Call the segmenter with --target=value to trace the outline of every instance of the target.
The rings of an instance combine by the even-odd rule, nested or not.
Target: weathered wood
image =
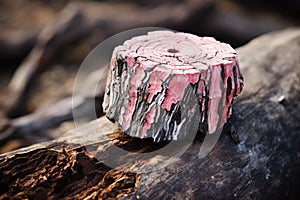
[[[168,31],[153,31],[146,35],[135,37],[124,42],[124,44],[116,47],[113,53],[109,73],[103,107],[107,117],[113,121],[117,122],[128,135],[141,138],[153,138],[155,142],[181,139],[196,131],[198,126],[207,127],[207,133],[212,134],[226,123],[228,118],[231,114],[231,106],[233,102],[233,98],[241,92],[243,85],[243,78],[240,72],[238,60],[235,50],[225,43],[221,43],[210,37],[199,37],[191,34]]]
[[[36,154],[43,166],[50,166],[45,168],[46,174],[50,174],[52,169],[56,169],[53,160],[46,157],[54,154],[73,161],[70,154],[80,156],[88,161],[85,169],[94,169],[98,166],[84,155],[95,155],[101,164],[105,163],[111,158],[116,158],[120,168],[124,168],[128,171],[135,171],[139,181],[133,181],[138,186],[128,185],[136,192],[127,195],[126,199],[175,199],[288,199],[297,199],[300,170],[300,140],[299,136],[300,104],[300,80],[300,55],[294,52],[300,52],[300,29],[292,29],[275,33],[271,33],[256,39],[238,50],[246,87],[242,95],[235,104],[231,122],[237,129],[241,142],[236,145],[227,136],[223,134],[212,152],[205,158],[199,159],[198,154],[201,143],[196,141],[189,148],[180,158],[168,159],[168,166],[164,168],[159,167],[165,163],[166,154],[161,154],[151,158],[144,158],[137,162],[132,162],[134,154],[129,152],[121,156],[115,155],[113,149],[115,145],[131,151],[145,152],[161,148],[150,141],[130,138],[120,135],[116,127],[103,118],[97,120],[83,127],[77,134],[71,133],[60,139],[50,142],[36,145],[1,155],[1,185],[6,185],[6,189],[2,190],[1,196],[22,194],[29,197],[32,192],[44,191],[45,187],[31,186],[31,177],[42,181],[42,174],[32,169],[25,161],[34,160]],[[83,187],[76,197],[87,197],[86,192],[96,189]],[[51,198],[55,198],[57,193],[46,193]],[[68,164],[61,161],[60,166],[68,168]],[[128,180],[129,175],[121,174],[122,179]],[[82,176],[74,176],[75,181],[82,180]],[[44,181],[53,188],[56,183]],[[66,188],[71,189],[74,185],[66,184]],[[102,191],[106,191],[103,187],[95,186]],[[75,196],[75,193],[70,192],[68,197]],[[61,173],[62,178],[70,175]],[[16,188],[23,185],[16,190],[12,189],[8,192],[9,188]],[[77,160],[74,164],[83,163]],[[89,151],[84,150],[84,145]],[[93,170],[88,170],[93,174]],[[113,183],[117,182],[114,178]]]

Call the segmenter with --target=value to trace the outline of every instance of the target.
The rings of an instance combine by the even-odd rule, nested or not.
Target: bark
[[[92,194],[105,198],[102,193],[114,196],[118,195],[128,199],[247,199],[297,199],[300,170],[300,137],[299,115],[300,103],[300,58],[299,53],[300,29],[290,29],[279,32],[267,34],[256,39],[238,50],[242,71],[245,78],[245,87],[242,94],[235,102],[231,123],[235,127],[240,138],[240,143],[234,144],[226,134],[222,134],[218,142],[211,153],[205,158],[199,159],[198,154],[201,145],[201,141],[194,141],[182,156],[169,158],[169,152],[161,152],[156,156],[149,157],[131,152],[147,152],[164,148],[164,144],[156,144],[149,140],[132,138],[121,134],[115,125],[103,118],[94,121],[81,128],[78,132],[71,132],[62,138],[46,143],[39,144],[4,154],[0,156],[1,164],[0,170],[1,174],[1,197],[35,197],[34,195],[42,193],[51,198],[66,197],[83,198]],[[120,176],[110,173],[111,168],[105,168],[102,164],[114,164],[119,167],[114,172]],[[92,181],[92,186],[83,181],[89,176],[96,177],[97,181]],[[115,154],[115,146],[125,149],[126,153],[119,155]],[[105,173],[108,179],[103,179],[101,173]],[[82,187],[78,188],[75,183],[81,182]],[[55,173],[59,169],[68,173]],[[120,190],[125,187],[129,190]],[[67,181],[57,181],[62,179]]]

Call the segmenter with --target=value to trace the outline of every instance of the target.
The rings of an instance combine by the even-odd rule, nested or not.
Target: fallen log
[[[231,122],[236,128],[240,138],[240,144],[234,144],[227,135],[223,134],[211,153],[206,158],[198,159],[198,153],[202,142],[194,141],[181,157],[170,157],[164,152],[148,158],[136,152],[147,152],[163,148],[165,144],[156,144],[148,140],[134,139],[123,135],[116,126],[104,118],[96,120],[76,131],[71,132],[65,136],[56,140],[31,146],[1,155],[0,160],[1,185],[6,186],[0,189],[0,197],[35,197],[40,194],[46,194],[47,198],[71,197],[78,198],[90,197],[92,199],[97,197],[122,197],[128,199],[201,199],[297,199],[300,170],[300,140],[299,136],[300,104],[300,55],[294,52],[299,52],[300,29],[290,29],[261,36],[238,50],[242,70],[246,81],[244,91],[234,106]],[[107,179],[99,178],[90,185],[86,182],[81,182],[104,172]],[[121,155],[114,154],[116,146],[128,151]],[[104,168],[102,164],[112,164],[108,161],[113,161],[117,169]],[[57,165],[63,173],[51,173],[57,171]],[[80,181],[82,188],[75,187]],[[102,185],[95,184],[100,180]],[[115,169],[114,173],[108,172]]]

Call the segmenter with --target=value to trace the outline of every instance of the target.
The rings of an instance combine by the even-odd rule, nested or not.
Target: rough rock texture
[[[84,199],[89,196],[89,191],[100,191],[90,199],[101,198],[101,192],[111,190],[107,194],[113,196],[114,192],[125,199],[299,199],[300,171],[300,111],[300,29],[290,29],[261,36],[238,50],[240,61],[247,86],[235,103],[231,123],[235,126],[240,137],[240,143],[235,145],[226,134],[222,134],[213,151],[206,158],[198,159],[198,154],[201,143],[195,141],[181,157],[168,160],[169,164],[166,168],[156,168],[164,163],[168,153],[142,159],[136,162],[130,162],[134,151],[141,153],[155,150],[162,147],[148,140],[123,136],[118,133],[117,127],[104,118],[96,120],[82,128],[77,134],[71,133],[55,141],[36,145],[5,154],[0,155],[0,186],[6,188],[14,188],[10,193],[2,192],[0,198],[12,194],[21,193],[29,196],[34,192],[45,189],[45,187],[37,185],[30,185],[32,180],[42,180],[43,171],[39,171],[31,167],[34,160],[39,161],[44,168],[46,174],[50,174],[58,166],[63,171],[70,166],[66,160],[71,160],[75,166],[79,166],[74,157],[87,159],[84,169],[97,177],[108,168],[96,169],[108,158],[116,158],[127,171],[137,173],[132,175],[123,173],[122,177],[109,179],[111,184],[100,187],[80,187],[81,192],[76,198]],[[55,179],[43,182],[48,185],[48,192],[56,186],[58,180],[70,177],[68,173],[62,173]],[[122,155],[115,155],[111,149],[116,145],[130,152]],[[123,179],[135,182],[126,186],[130,189],[125,192],[118,185]],[[65,157],[59,164],[51,159],[45,159],[50,155],[59,155]],[[84,181],[78,168],[72,172],[76,181]],[[66,184],[60,187],[68,187],[69,198],[75,198],[74,194],[70,192],[77,184],[71,185]],[[47,193],[49,199],[57,199],[56,193]],[[96,153],[99,163],[94,162],[92,157]],[[82,148],[84,143],[88,151]],[[22,187],[17,187],[18,183],[22,183]],[[64,147],[68,153],[63,153]],[[153,169],[146,171],[142,169]],[[63,189],[59,191],[67,191]]]
[[[168,140],[176,140],[196,131],[200,124],[208,129],[207,133],[213,133],[225,124],[231,113],[231,107],[234,97],[240,93],[243,87],[243,78],[240,72],[236,51],[227,44],[221,43],[210,37],[200,37],[185,33],[176,33],[169,31],[155,31],[143,36],[136,37],[115,48],[112,56],[110,72],[107,83],[106,94],[103,106],[108,118],[117,122],[128,135],[141,138],[151,137],[157,142]]]

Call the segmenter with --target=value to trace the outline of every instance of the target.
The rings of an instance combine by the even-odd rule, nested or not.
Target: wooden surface
[[[133,139],[122,135],[116,127],[103,118],[94,121],[82,128],[78,134],[71,132],[62,138],[46,143],[39,144],[4,154],[0,156],[1,164],[0,168],[1,178],[1,198],[6,196],[17,197],[35,197],[41,193],[53,199],[61,197],[69,197],[78,198],[89,197],[93,199],[97,195],[104,198],[108,195],[115,197],[120,196],[126,199],[262,199],[297,199],[300,170],[300,139],[299,135],[300,107],[300,55],[300,29],[291,29],[259,37],[247,45],[238,49],[242,71],[245,78],[245,90],[235,103],[231,122],[235,127],[240,138],[240,144],[234,144],[228,135],[224,132],[211,153],[206,157],[200,160],[197,156],[201,145],[201,141],[195,141],[180,158],[173,157],[169,160],[167,153],[162,153],[152,158],[142,157],[140,158],[129,152],[148,152],[152,150],[163,148],[165,144],[157,145],[148,140]],[[118,169],[110,169],[101,164],[111,161],[111,158],[116,158],[115,163]],[[128,150],[127,154],[119,155],[113,154],[115,146]],[[91,176],[97,178],[88,185],[89,181],[82,181]],[[81,183],[82,187],[78,188],[75,183]],[[68,180],[61,182],[56,180]]]

